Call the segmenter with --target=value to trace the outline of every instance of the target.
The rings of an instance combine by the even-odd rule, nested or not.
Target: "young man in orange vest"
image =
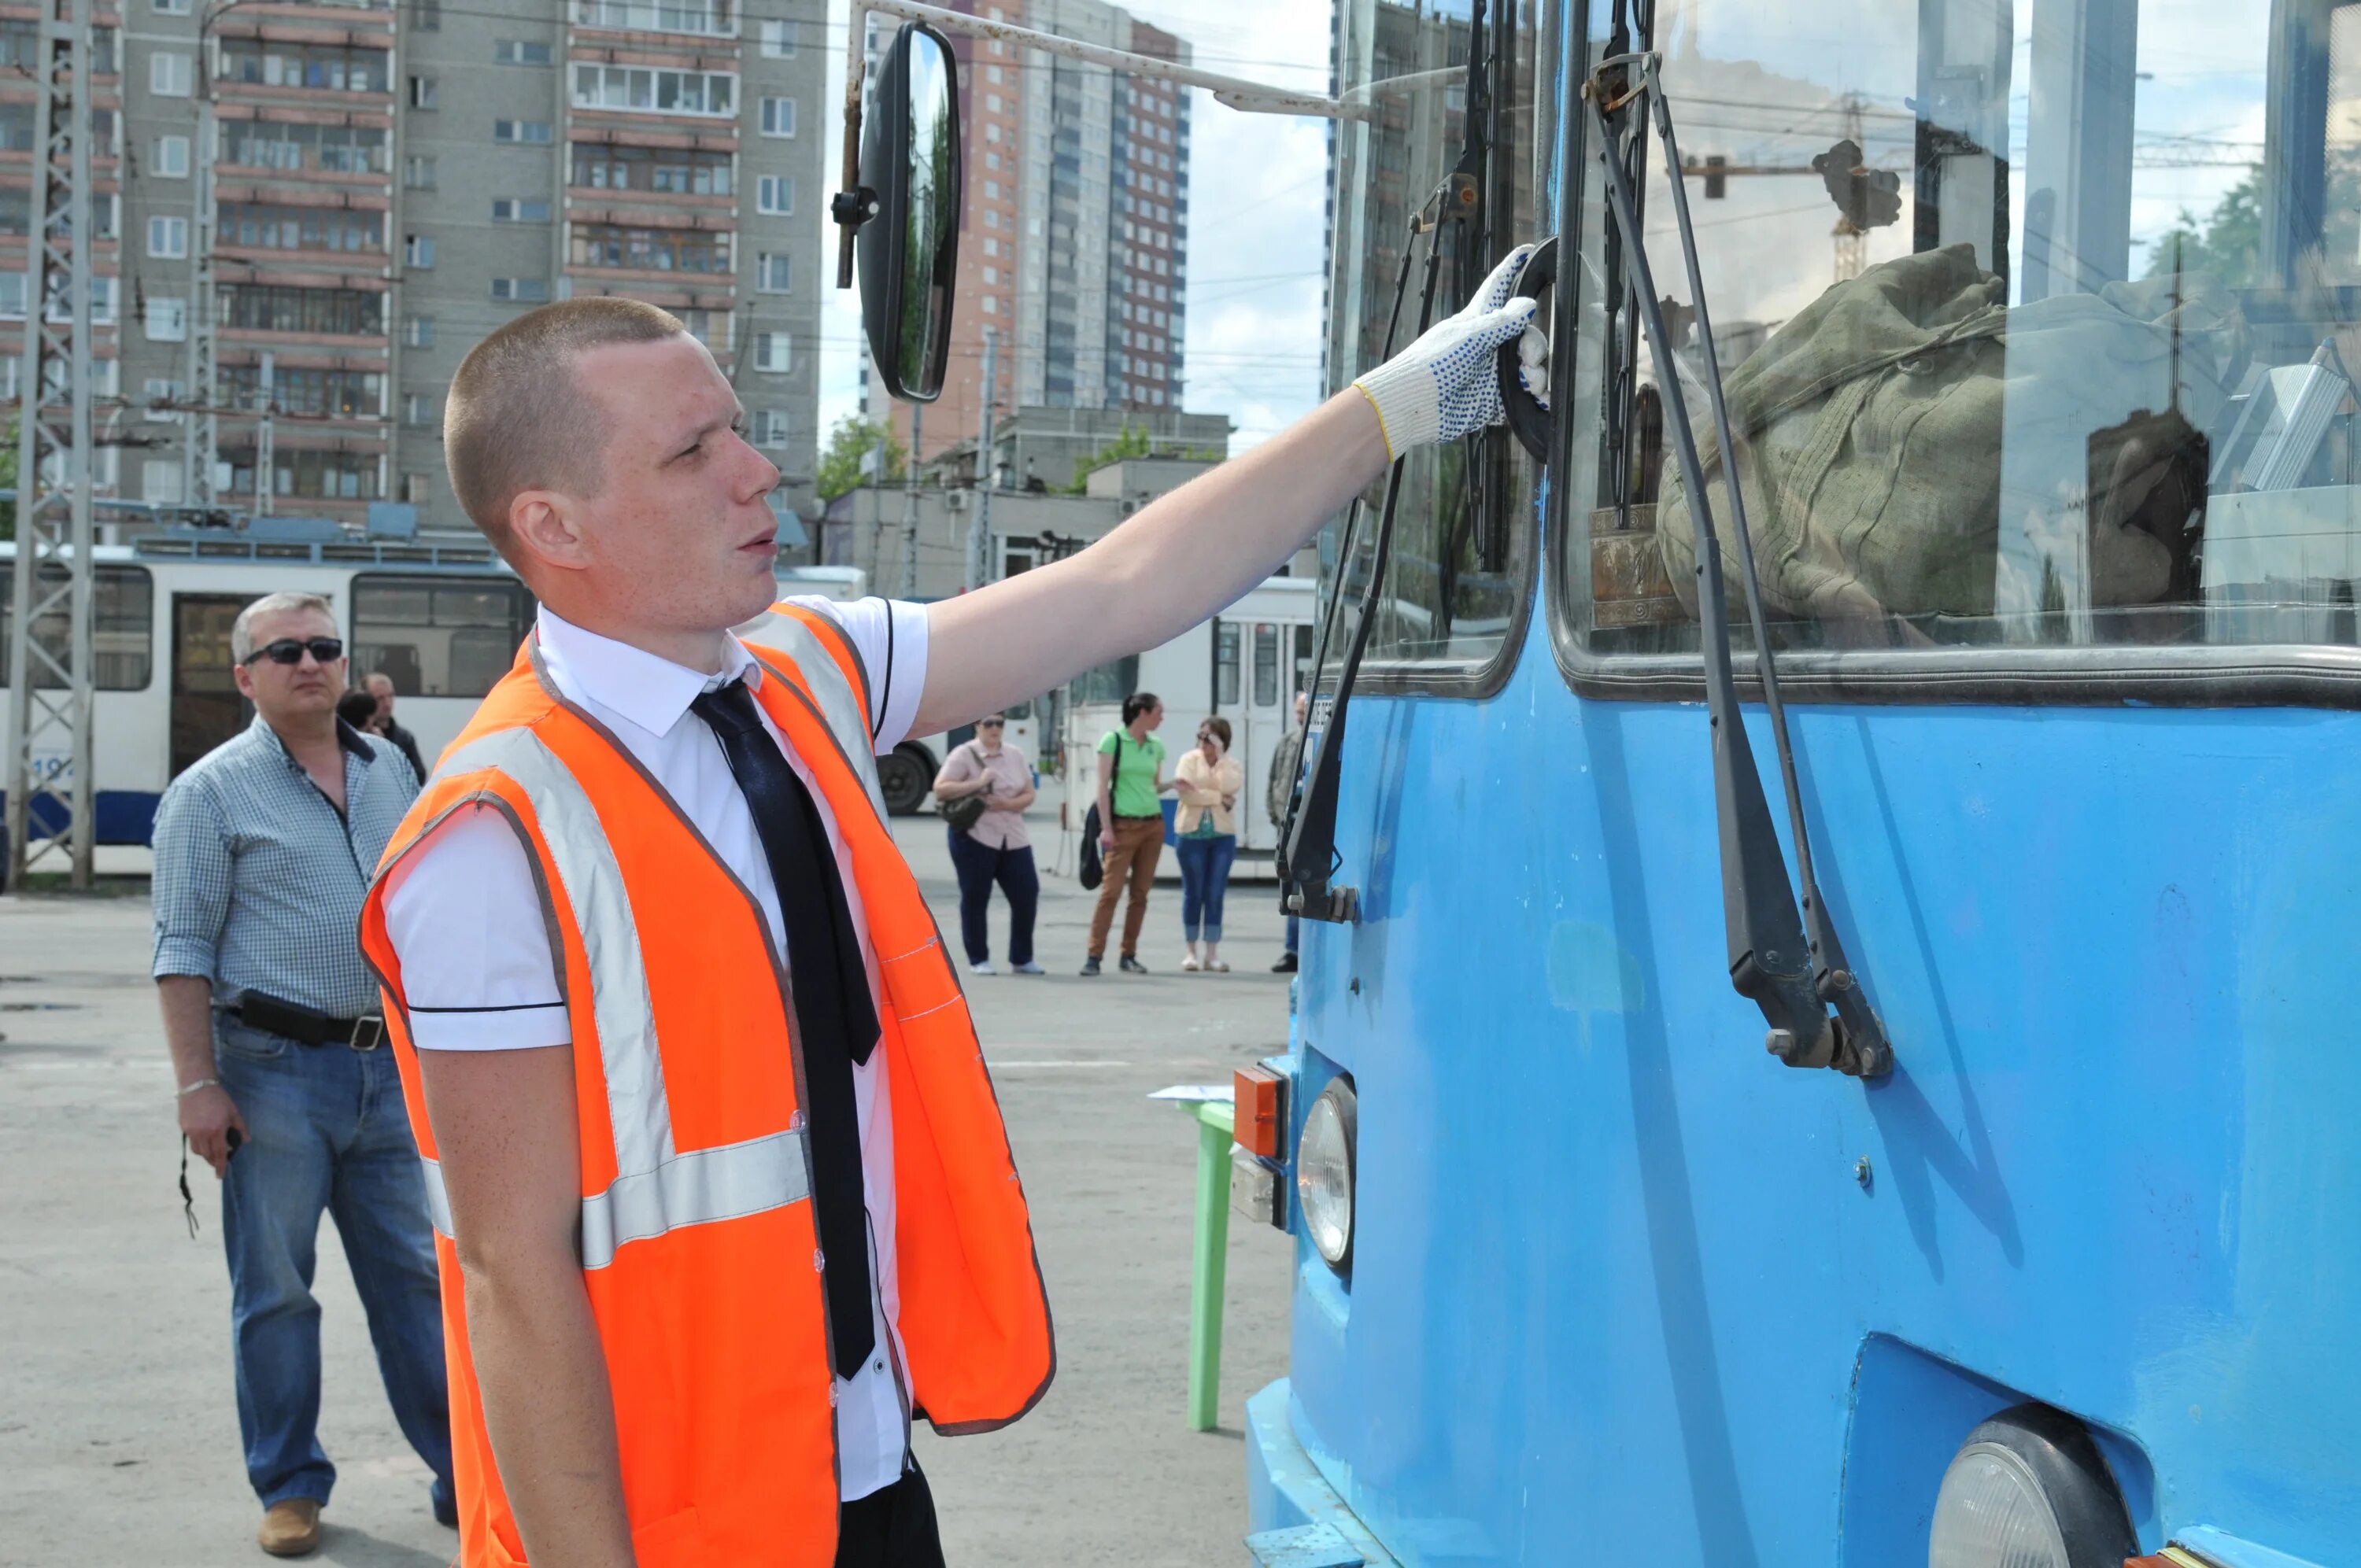
[[[362,920],[362,944],[379,975],[439,1235],[464,1568],[939,1567],[933,1507],[908,1450],[913,1415],[955,1433],[1005,1425],[1040,1398],[1054,1368],[1050,1322],[1021,1188],[951,959],[885,825],[873,759],[904,735],[947,729],[1196,624],[1261,580],[1401,451],[1497,420],[1496,349],[1523,331],[1530,305],[1508,302],[1520,250],[1462,312],[1279,437],[1168,496],[1071,559],[937,605],[774,603],[774,466],[743,439],[744,413],[706,347],[661,310],[617,299],[580,299],[527,313],[485,339],[463,362],[445,405],[446,455],[456,495],[541,601],[536,629],[394,834]]]

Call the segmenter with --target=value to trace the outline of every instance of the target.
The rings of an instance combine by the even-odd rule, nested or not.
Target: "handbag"
[[[1086,811],[1082,828],[1082,843],[1077,875],[1078,882],[1084,890],[1096,890],[1104,882],[1104,865],[1099,843],[1103,823],[1094,799]],[[1121,731],[1116,731],[1115,762],[1110,776],[1110,796],[1119,774],[1122,751]]]
[[[980,821],[987,809],[983,795],[970,795],[944,803],[939,809],[939,813],[952,832],[962,835],[969,833]]]

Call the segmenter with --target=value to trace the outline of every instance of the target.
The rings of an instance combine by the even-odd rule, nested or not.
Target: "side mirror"
[[[949,40],[928,25],[909,21],[900,27],[880,68],[863,125],[857,192],[838,199],[838,222],[857,225],[858,262],[864,327],[873,363],[892,396],[917,401],[934,400],[941,390],[950,345],[963,179],[956,61]]]

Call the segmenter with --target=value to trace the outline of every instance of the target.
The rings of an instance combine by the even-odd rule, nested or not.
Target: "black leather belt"
[[[338,1018],[303,1005],[248,989],[238,1004],[227,1009],[250,1026],[311,1046],[343,1044],[357,1051],[374,1051],[384,1043],[384,1024],[381,1015],[371,1014],[357,1018]]]

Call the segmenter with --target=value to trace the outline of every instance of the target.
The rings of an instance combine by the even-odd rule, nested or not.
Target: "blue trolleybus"
[[[1527,278],[1546,302],[1548,401],[1513,397],[1510,428],[1411,461],[1342,524],[1311,762],[1283,850],[1290,898],[1307,917],[1299,1008],[1273,1132],[1241,1122],[1244,1189],[1276,1190],[1295,1259],[1289,1376],[1248,1401],[1249,1552],[1258,1563],[1793,1568],[2361,1564],[2361,1074],[2352,994],[2361,917],[2361,5],[2338,0],[1337,0],[1337,85],[1373,111],[1336,128],[1330,370],[1337,386],[1447,310],[1519,240],[1551,240]]]

